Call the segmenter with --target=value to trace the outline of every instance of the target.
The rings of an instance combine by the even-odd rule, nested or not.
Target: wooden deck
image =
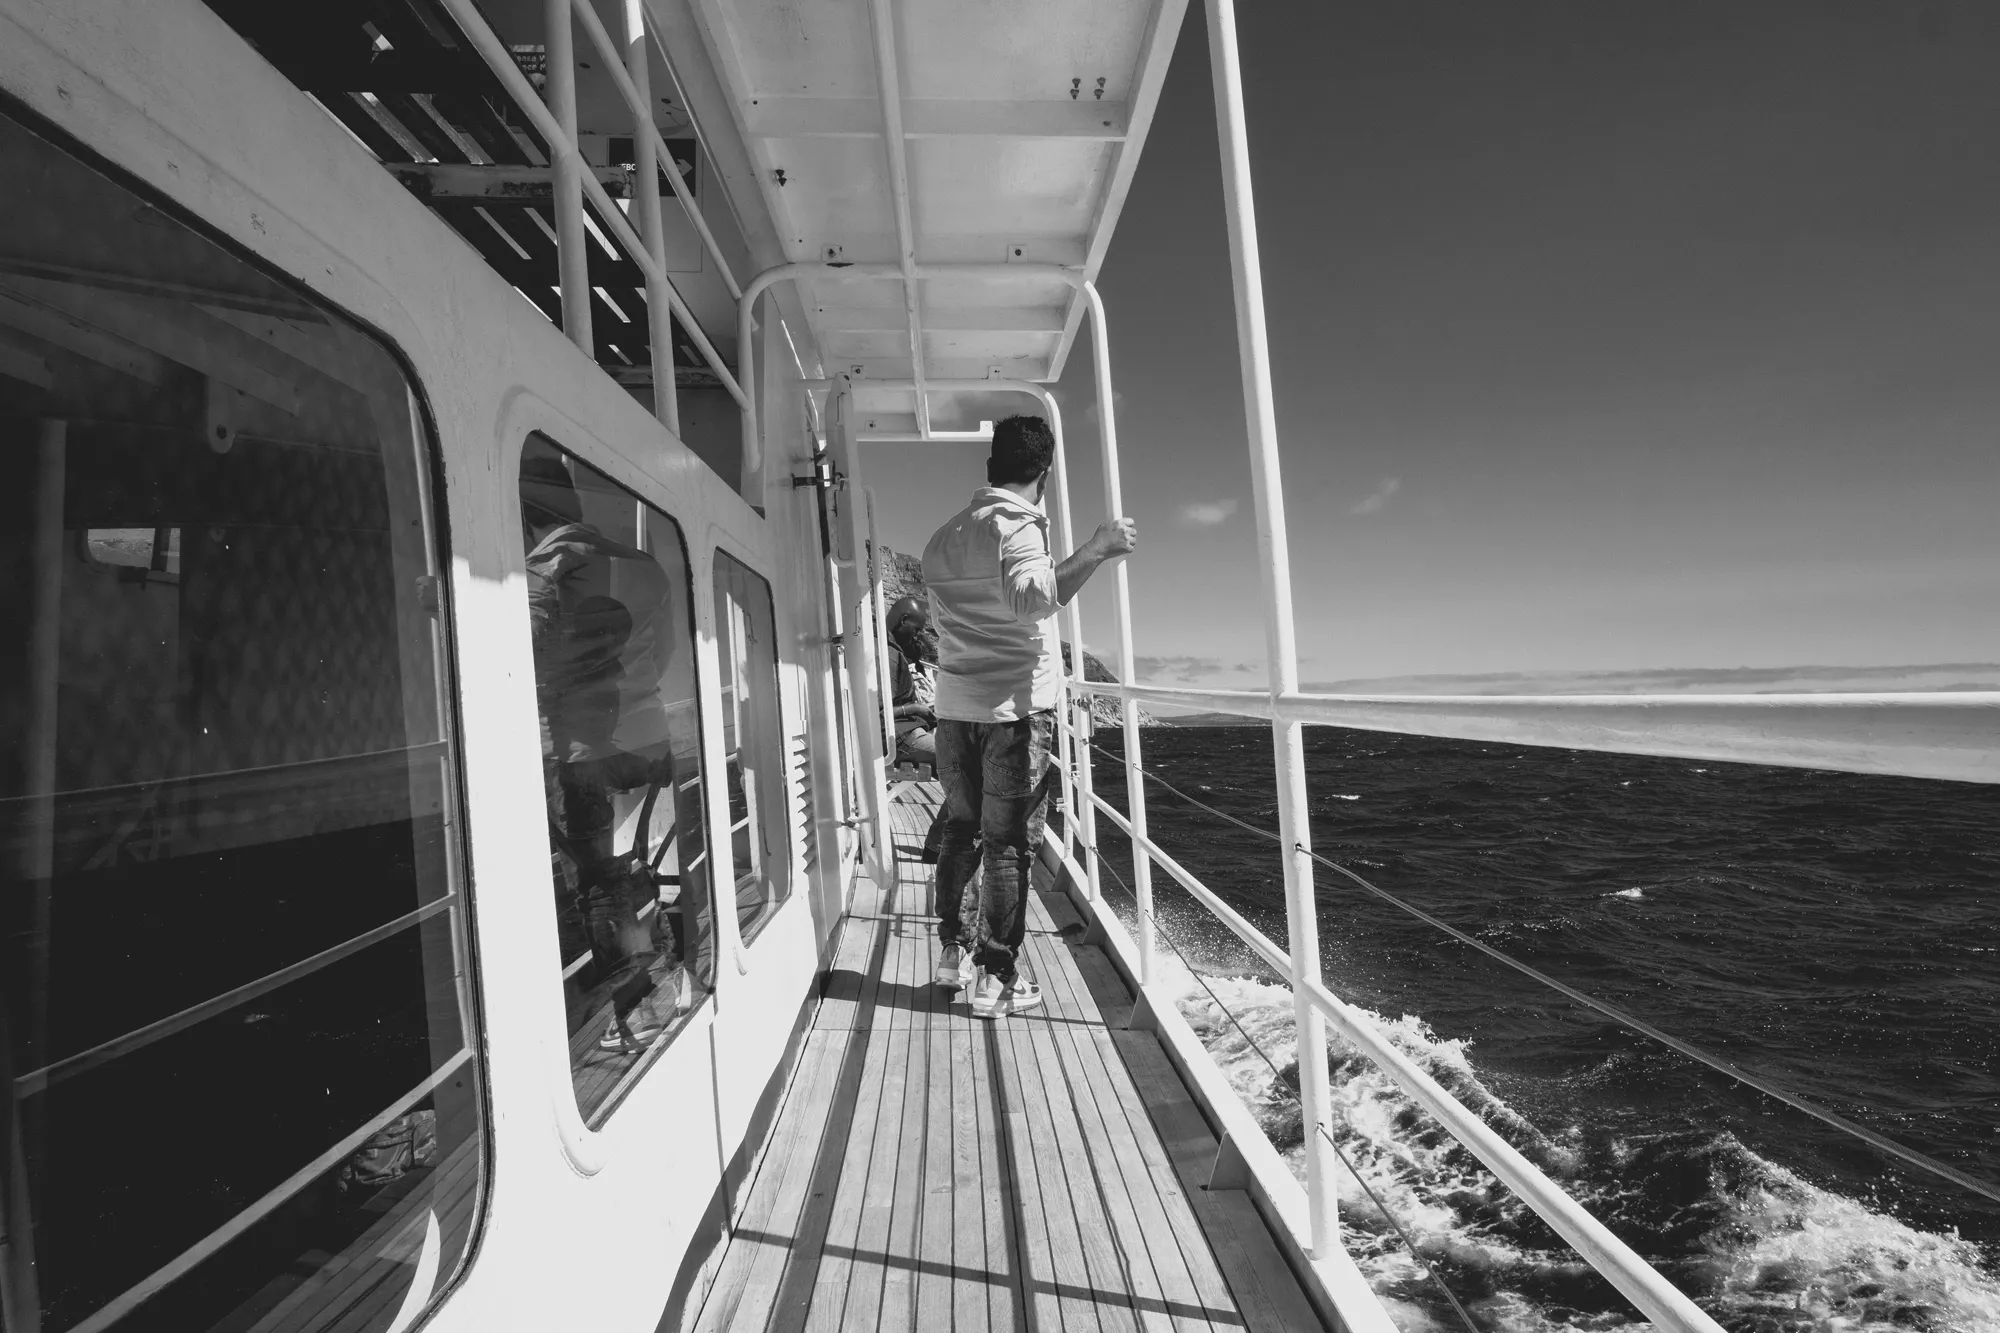
[[[899,878],[885,893],[862,883],[786,1097],[740,1204],[716,1280],[691,1326],[699,1330],[1036,1330],[1101,1333],[1123,1330],[1315,1330],[1323,1327],[1245,1193],[1205,1188],[1217,1141],[1151,1032],[1125,1028],[1133,1000],[1108,958],[1090,944],[1068,899],[1042,881],[1030,907],[1026,967],[1047,995],[1042,1010],[990,1023],[971,1017],[963,997],[931,984],[938,949],[928,907],[931,873],[916,857],[937,796],[933,783],[900,785],[892,810]]]

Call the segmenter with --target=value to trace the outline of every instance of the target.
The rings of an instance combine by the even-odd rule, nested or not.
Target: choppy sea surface
[[[1315,849],[1501,950],[1847,1117],[1988,1181],[2000,1180],[2000,787],[1307,729]],[[1316,890],[1325,975],[1429,1072],[1692,1295],[1732,1333],[2000,1332],[2000,1204],[1934,1179],[1600,1017],[1323,871]],[[1335,1039],[1330,1049],[1340,1144],[1395,1224],[1343,1167],[1339,1202],[1348,1246],[1404,1331],[1462,1327],[1396,1232],[1402,1229],[1485,1330],[1643,1329],[1648,1323],[1385,1076]],[[1154,877],[1162,957],[1187,1017],[1272,1138],[1298,1165],[1301,1139],[1291,998],[1238,942],[1162,874]],[[1153,785],[1148,796],[1153,837],[1273,938],[1285,940],[1282,880],[1275,845],[1195,811]],[[1199,799],[1266,829],[1277,826],[1268,728],[1148,728],[1146,765]],[[1131,879],[1123,842],[1108,831],[1100,842],[1118,875]],[[1122,804],[1122,784],[1101,758],[1099,788]]]

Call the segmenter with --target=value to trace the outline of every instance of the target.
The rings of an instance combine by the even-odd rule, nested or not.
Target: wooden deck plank
[[[858,1259],[858,1237],[862,1220],[863,1204],[877,1145],[882,1143],[884,1155],[893,1155],[893,1139],[882,1141],[878,1133],[892,1035],[883,1029],[857,1030],[851,1039],[864,1045],[864,1057],[845,1149],[821,1242],[821,1257],[810,1292],[798,1292],[793,1302],[781,1299],[771,1328],[787,1333],[800,1328],[826,1333],[842,1328],[848,1296],[866,1280]]]
[[[909,1079],[910,1047],[908,1030],[878,1029],[874,1036],[886,1044],[878,1112],[873,1135],[874,1153],[862,1191],[853,1243],[853,1265],[841,1326],[847,1328],[875,1328],[879,1324],[898,1180],[903,1167],[902,1134],[905,1107],[904,1091]]]
[[[1084,1324],[1067,1325],[1059,1293],[1061,1285],[1056,1256],[1060,1245],[1051,1235],[1051,1214],[1067,1207],[1066,1185],[1045,1202],[1043,1181],[1014,1059],[1017,1031],[1005,1025],[991,1034],[991,1069],[994,1092],[994,1124],[997,1166],[1007,1183],[1011,1208],[1007,1223],[1018,1245],[1024,1321],[1036,1333],[1082,1333]],[[1097,1327],[1093,1313],[1088,1327]]]
[[[886,1333],[915,1333],[916,1280],[922,1224],[929,1111],[931,1066],[927,1042],[921,1033],[905,1032],[903,1036],[908,1058],[895,1186],[892,1192],[888,1231],[883,1246],[884,1279],[880,1310],[874,1326]]]
[[[1062,970],[1059,961],[1048,957],[1043,1009],[1022,1023],[1041,1078],[1041,1096],[1048,1115],[1053,1150],[1061,1163],[1069,1187],[1070,1209],[1078,1238],[1088,1294],[1104,1333],[1135,1333],[1142,1325],[1137,1308],[1139,1298],[1150,1296],[1158,1303],[1157,1283],[1143,1254],[1143,1241],[1120,1216],[1112,1196],[1123,1191],[1114,1179],[1115,1167],[1101,1134],[1093,1135],[1086,1108],[1094,1101],[1094,1091],[1081,1076],[1065,1034],[1084,1020],[1050,1010],[1051,1003],[1064,998],[1066,989],[1055,978]],[[1043,962],[1044,946],[1062,947],[1057,940],[1030,937],[1030,962]],[[1133,1247],[1142,1251],[1134,1262]]]
[[[865,1002],[876,939],[876,928],[873,918],[851,915],[843,919],[831,964],[823,984],[821,1000],[813,1021],[816,1028],[853,1028]]]
[[[802,1253],[799,1246],[809,1187],[822,1143],[834,1125],[826,1115],[799,1114],[790,1104],[794,1097],[816,1102],[836,1084],[852,1033],[838,1029],[808,1031],[785,1107],[777,1116],[753,1179],[746,1185],[742,1210],[732,1226],[730,1247],[703,1306],[699,1328],[704,1331],[766,1326],[791,1264],[816,1262],[816,1256]]]
[[[948,1032],[932,1032],[921,1038],[929,1083],[922,1146],[921,1191],[914,1249],[914,1327],[919,1330],[950,1328],[952,1320],[954,1215],[952,1197],[954,1186],[954,1049]]]
[[[983,1232],[987,1272],[1004,1275],[1006,1280],[987,1285],[988,1326],[992,1333],[1019,1333],[1029,1328],[1032,1313],[1026,1218],[1040,1206],[1038,1195],[1031,1201],[1014,1171],[1005,1104],[998,1083],[998,1038],[991,1025],[979,1022],[967,1034],[977,1130],[978,1160],[982,1183],[979,1199],[979,1219]],[[1061,1325],[1036,1322],[1035,1327],[1055,1333]]]
[[[1108,956],[1099,946],[1079,943],[1072,940],[1070,944],[1071,959],[1104,1025],[1112,1030],[1128,1027],[1134,1008],[1133,996]]]
[[[1246,1326],[1255,1333],[1277,1333],[1281,1330],[1320,1328],[1324,1326],[1279,1250],[1253,1200],[1242,1190],[1208,1190],[1205,1185],[1218,1142],[1153,1033],[1129,1030],[1114,1035],[1114,1041],[1143,1096],[1155,1128],[1214,1253]]]
[[[1146,1328],[1168,1327],[1183,1333],[1242,1326],[1228,1291],[1189,1206],[1156,1144],[1154,1157],[1174,1187],[1164,1189],[1143,1144],[1152,1128],[1137,1091],[1102,1024],[1067,1024],[1059,1037],[1069,1042],[1082,1085],[1094,1090],[1095,1097],[1078,1099],[1078,1111],[1087,1131],[1102,1135],[1102,1149],[1117,1165],[1107,1176],[1106,1188],[1116,1206],[1122,1198],[1123,1209],[1114,1224],[1117,1235],[1137,1237],[1143,1244],[1143,1255],[1136,1245],[1130,1262],[1150,1264],[1152,1287],[1136,1279],[1132,1288]],[[1073,968],[1050,969],[1057,985],[1082,989],[1082,980]],[[1149,1309],[1147,1298],[1158,1300],[1157,1312]]]
[[[1051,1098],[1067,1096],[1059,1082],[1053,1091],[1045,1083],[1035,1044],[1037,1022],[1024,1017],[1000,1022],[998,1041],[1007,1091],[1006,1103],[1017,1130],[1009,1139],[1018,1148],[1013,1157],[1018,1180],[1034,1174],[1042,1204],[1041,1223],[1049,1256],[1048,1267],[1032,1271],[1038,1290],[1045,1282],[1053,1285],[1062,1328],[1068,1333],[1104,1329],[1093,1296],[1093,1274],[1084,1252],[1085,1240],[1079,1224],[1079,1198],[1089,1196],[1071,1184],[1069,1163],[1055,1121]]]
[[[854,1127],[865,1122],[857,1112],[873,1106],[861,1095],[867,1078],[879,1075],[879,1061],[870,1062],[871,1033],[863,1030],[827,1034],[842,1045],[842,1055],[833,1070],[835,1082],[821,1087],[802,1087],[798,1107],[786,1107],[794,1113],[827,1120],[826,1127],[808,1179],[792,1253],[773,1298],[768,1327],[787,1333],[799,1333],[807,1320],[823,1266],[830,1261],[825,1251],[840,1186],[857,1145]],[[822,1097],[827,1100],[823,1114],[817,1104]]]
[[[986,1333],[992,1327],[988,1287],[1007,1273],[1004,1246],[997,1255],[988,1256],[984,1216],[989,1180],[981,1165],[983,1139],[977,1098],[976,1063],[982,1056],[970,1033],[948,1032],[940,1039],[949,1047],[951,1110],[948,1213],[951,1221],[950,1241],[951,1271],[949,1325],[954,1333]],[[920,1300],[920,1317],[930,1313],[930,1303]]]
[[[1204,1189],[1215,1138],[1151,1033],[1125,1031],[1132,995],[1103,951],[1087,943],[1076,910],[1039,867],[1020,964],[1045,988],[1042,1009],[995,1023],[971,1018],[966,995],[935,987],[936,946],[929,867],[914,858],[930,819],[927,784],[899,784],[889,813],[898,859],[892,884],[858,883],[796,1074],[746,1196],[716,1283],[699,1314],[698,1330],[887,1328],[903,1333],[1221,1333],[1246,1327],[1260,1333],[1321,1327],[1247,1194]]]

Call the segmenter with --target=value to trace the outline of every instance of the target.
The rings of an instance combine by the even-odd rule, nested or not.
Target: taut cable
[[[1928,1173],[2000,1203],[2000,1186],[1969,1174],[1863,1126],[1782,1087],[1703,1050],[1605,1002],[1567,985],[1377,886],[1355,872],[1296,842],[1292,847],[1375,896],[1520,973],[1619,1023],[1735,1080]],[[1133,765],[1141,774],[1190,805],[1252,834],[1283,845],[1282,837],[1193,798],[1143,766]],[[1125,764],[1124,758],[1111,754],[1093,741],[1090,747],[1112,762]]]

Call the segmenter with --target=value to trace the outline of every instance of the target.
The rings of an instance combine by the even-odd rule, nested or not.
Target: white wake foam
[[[1810,1183],[1725,1136],[1690,1132],[1673,1166],[1709,1170],[1702,1214],[1715,1217],[1693,1252],[1664,1256],[1684,1281],[1701,1285],[1700,1302],[1729,1328],[1762,1333],[1993,1333],[2000,1328],[2000,1280],[1969,1241],[1918,1230]],[[1486,1325],[1512,1333],[1640,1328],[1567,1246],[1543,1247],[1522,1206],[1381,1071],[1336,1040],[1330,1043],[1334,1115],[1342,1150],[1374,1198],[1343,1168],[1336,1190],[1349,1249],[1405,1333],[1457,1327],[1437,1320],[1435,1290],[1395,1233],[1399,1225]],[[1160,958],[1161,980],[1232,1086],[1304,1178],[1295,1087],[1296,1048],[1291,991],[1284,986],[1242,977],[1195,976],[1174,958]],[[1420,1017],[1370,1015],[1371,1021],[1434,1078],[1592,1208],[1609,1207],[1649,1183],[1584,1167],[1579,1132],[1546,1135],[1524,1120],[1478,1078],[1465,1041],[1438,1037]]]

